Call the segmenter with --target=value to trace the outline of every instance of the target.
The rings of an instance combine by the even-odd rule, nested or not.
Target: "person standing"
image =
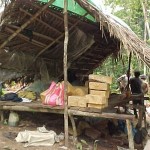
[[[142,88],[143,94],[147,94],[148,92],[149,86],[147,80],[146,82],[147,76],[143,74],[144,75],[140,75],[140,77],[142,81]]]
[[[136,95],[140,94],[143,94],[142,87],[142,80],[138,77],[140,77],[140,72],[139,71],[135,71],[134,73],[134,77],[130,79],[130,83],[131,93],[134,94],[138,94]],[[133,104],[137,105],[138,103],[140,105],[144,105],[144,101],[142,100],[133,100]],[[138,117],[137,112],[135,108],[132,110],[134,110],[134,114],[136,117],[137,119]]]
[[[125,93],[127,89],[126,90],[128,83],[128,71],[127,74],[125,74],[121,76],[117,79],[117,83],[119,84],[119,88],[121,93]],[[129,75],[130,77],[130,74]]]

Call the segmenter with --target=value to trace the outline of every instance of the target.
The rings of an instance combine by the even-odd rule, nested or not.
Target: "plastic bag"
[[[40,94],[40,96],[42,100],[43,104],[44,103],[46,96],[50,93],[51,93],[54,88],[55,88],[56,84],[54,81],[53,81],[48,89]]]
[[[60,106],[64,105],[64,83],[62,82],[58,82],[57,84],[54,82],[52,82],[52,83],[48,90],[45,91],[46,95],[44,100],[43,102],[45,105],[58,106],[56,105]]]

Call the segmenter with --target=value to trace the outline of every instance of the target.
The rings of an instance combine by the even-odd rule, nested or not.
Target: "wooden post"
[[[68,107],[67,92],[67,55],[68,39],[69,34],[68,29],[68,15],[67,11],[68,7],[68,0],[64,0],[64,26],[65,32],[64,47],[64,90],[65,88],[64,95],[65,106],[64,115],[64,122],[65,138],[65,146],[68,147]]]
[[[134,150],[134,144],[133,137],[132,128],[130,120],[127,119],[126,122],[128,135],[129,146],[129,150]]]
[[[18,29],[6,40],[0,45],[0,49],[1,49],[10,41],[15,37],[19,34],[17,33],[19,33],[24,29],[32,22],[44,11],[48,6],[49,8],[49,4],[50,5],[56,0],[50,0],[47,4],[42,7],[36,14],[34,14],[32,18],[31,18],[26,22]]]
[[[143,112],[144,112],[140,107],[138,111],[139,111],[138,126],[140,129],[142,126],[143,116]]]
[[[3,123],[4,121],[4,114],[2,110],[0,110],[0,118],[1,118],[0,122]]]

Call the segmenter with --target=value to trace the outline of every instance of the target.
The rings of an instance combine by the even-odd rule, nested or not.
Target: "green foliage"
[[[108,5],[112,7],[113,8],[112,13],[120,18],[129,25],[134,32],[140,37],[143,38],[144,28],[144,19],[142,7],[140,1],[141,0],[106,0],[106,5]]]
[[[117,81],[116,83],[117,78],[124,74],[126,74],[128,69],[128,56],[126,52],[125,52],[117,59],[115,59],[111,57],[108,58],[102,65],[95,69],[94,74],[100,74],[113,77],[113,82],[111,86],[111,91],[113,92],[117,92],[118,86]],[[132,56],[131,60],[132,64],[131,62],[131,67],[130,71],[132,76],[134,71],[135,70],[139,70],[141,73],[142,75],[143,71],[143,67],[144,68],[142,63],[138,62],[136,56]]]
[[[112,14],[120,18],[126,23],[127,23],[134,32],[142,39],[144,38],[144,19],[142,7],[140,1],[141,0],[105,0],[105,5],[109,6],[112,10]],[[113,92],[116,91],[118,85],[117,85],[116,81],[118,77],[127,72],[128,68],[128,56],[126,52],[124,53],[123,53],[117,61],[117,64],[114,60],[114,58],[108,58],[101,66],[96,69],[94,73],[97,74],[101,74],[109,76],[112,76],[114,80],[113,79],[113,84],[111,85],[111,89]],[[133,70],[140,70],[143,74],[144,64],[139,61],[136,56],[132,56],[131,67],[131,73],[133,73]],[[148,1],[148,8],[150,8],[150,1]],[[150,44],[150,40],[146,40],[148,41],[146,42]],[[150,17],[148,17],[149,19],[149,23],[150,21]]]

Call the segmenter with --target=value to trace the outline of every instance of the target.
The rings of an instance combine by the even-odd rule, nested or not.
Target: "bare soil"
[[[34,131],[39,127],[45,125],[47,130],[52,130],[59,134],[64,131],[64,126],[63,115],[54,114],[38,113],[18,112],[20,117],[20,122],[18,126],[16,127],[10,127],[7,123],[8,115],[6,112],[5,119],[6,117],[5,123],[7,124],[0,124],[0,150],[63,150],[62,146],[64,146],[64,141],[59,142],[61,143],[56,143],[51,147],[29,147],[25,148],[23,143],[16,143],[15,138],[20,131],[31,130],[29,131]],[[117,146],[126,147],[128,147],[128,143],[127,136],[119,137],[121,136],[112,137],[108,135],[107,137],[100,137],[97,142],[97,150],[117,150]],[[83,134],[78,138],[80,143],[82,144],[82,149],[77,149],[80,150],[94,150],[94,144],[95,140],[86,136]],[[72,135],[69,135],[69,149],[71,150],[75,150],[78,148],[74,148],[73,139]],[[81,139],[87,142],[88,145],[84,144],[81,141]],[[139,146],[138,150],[140,150],[142,146]]]

